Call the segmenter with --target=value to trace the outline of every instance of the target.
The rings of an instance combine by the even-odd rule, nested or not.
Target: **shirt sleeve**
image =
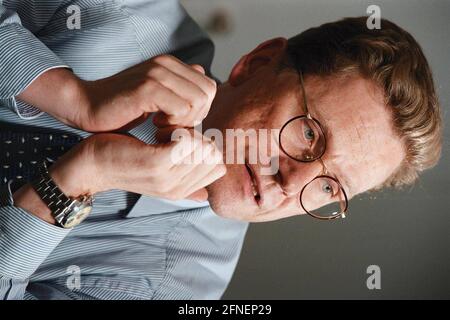
[[[22,25],[22,21],[16,11],[6,8],[0,0],[0,98],[1,104],[9,108],[18,114],[18,116],[24,119],[34,118],[42,113],[40,110],[16,99],[16,96],[26,89],[32,82],[42,74],[50,69],[62,67],[69,68],[66,64],[31,32]]]
[[[29,278],[70,231],[70,229],[65,229],[49,224],[44,221],[20,208],[14,206],[9,186],[7,185],[0,190],[1,197],[0,203],[0,299],[22,299],[27,287]]]

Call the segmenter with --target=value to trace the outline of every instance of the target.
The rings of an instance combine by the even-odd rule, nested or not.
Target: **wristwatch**
[[[43,161],[39,166],[39,177],[31,183],[33,187],[40,197],[46,204],[51,211],[52,215],[56,221],[57,225],[63,228],[72,228],[78,225],[89,215],[92,210],[93,202],[93,197],[89,195],[84,195],[77,198],[71,198],[67,196],[62,192],[49,175],[47,161]]]

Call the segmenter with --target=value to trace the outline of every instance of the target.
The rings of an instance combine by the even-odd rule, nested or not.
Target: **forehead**
[[[351,196],[368,190],[384,182],[395,170],[404,158],[402,143],[394,132],[392,124],[392,116],[384,102],[382,90],[375,85],[372,81],[366,80],[359,76],[354,76],[324,78],[312,77],[305,79],[305,86],[309,109],[310,113],[318,119],[329,132],[326,152],[323,158],[329,170],[342,178],[341,184],[346,180],[352,187]]]

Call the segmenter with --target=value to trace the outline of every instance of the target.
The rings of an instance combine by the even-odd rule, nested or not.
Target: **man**
[[[320,219],[331,219],[345,215],[349,199],[358,193],[388,185],[399,186],[413,182],[419,172],[437,163],[440,151],[440,126],[439,109],[429,67],[418,45],[410,35],[390,22],[383,21],[381,30],[366,30],[364,19],[348,19],[309,30],[289,40],[282,38],[269,40],[244,57],[235,65],[227,82],[215,89],[197,64],[210,66],[210,43],[174,1],[153,2],[125,1],[120,3],[79,4],[88,18],[81,30],[70,32],[60,27],[67,5],[55,4],[51,13],[42,10],[42,18],[23,23],[40,37],[35,38],[3,11],[1,58],[3,68],[13,81],[2,81],[3,108],[0,117],[12,134],[10,140],[44,150],[55,148],[48,132],[67,140],[71,133],[86,138],[56,161],[45,175],[71,198],[94,194],[96,200],[90,215],[73,229],[62,228],[69,220],[58,220],[36,183],[20,182],[22,175],[8,179],[0,212],[1,240],[0,288],[4,299],[128,299],[219,298],[228,283],[237,260],[248,221],[267,221],[305,213]],[[259,165],[253,163],[221,165],[219,159],[208,165],[183,166],[168,161],[168,149],[185,142],[155,144],[153,124],[145,119],[154,111],[160,112],[152,119],[163,130],[172,130],[174,126],[191,126],[194,121],[204,119],[203,129],[279,129],[279,170],[273,175],[260,175]],[[187,197],[206,202],[174,201],[139,196],[139,194],[177,199]],[[165,56],[149,59],[163,53],[171,53],[192,66],[186,66],[173,57]],[[27,16],[25,8],[12,4],[9,8]],[[33,51],[23,50],[24,40],[34,44]],[[90,136],[87,132],[105,132],[120,129],[122,133],[102,133]],[[215,147],[202,140],[197,143],[212,151]],[[126,135],[123,130],[141,122]],[[41,152],[35,152],[27,161],[32,162]],[[14,166],[17,171],[25,166],[21,161]],[[16,158],[26,153],[14,149]],[[331,212],[328,203],[339,204]],[[22,131],[32,132],[30,141]],[[6,173],[14,164],[7,163]],[[44,137],[47,145],[38,144]],[[73,71],[62,68],[68,65]]]

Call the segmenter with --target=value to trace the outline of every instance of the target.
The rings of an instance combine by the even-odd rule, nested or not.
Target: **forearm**
[[[80,115],[85,112],[82,90],[82,81],[68,69],[64,68],[55,68],[45,72],[32,82],[23,92],[18,95],[19,99],[27,103],[36,107],[42,111],[47,113],[64,123],[71,126],[75,126],[79,121]]]

